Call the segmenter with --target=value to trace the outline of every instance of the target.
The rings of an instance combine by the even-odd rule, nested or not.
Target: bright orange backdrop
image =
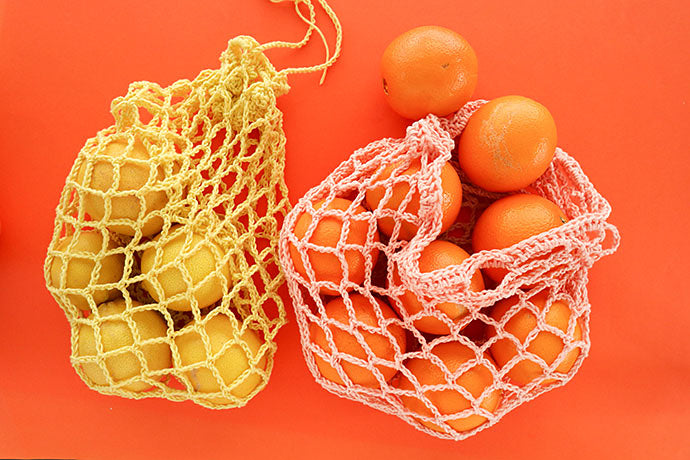
[[[167,84],[179,78],[193,78],[201,69],[215,67],[229,37],[249,33],[261,41],[300,38],[304,28],[288,5],[259,0],[71,0],[0,0],[0,281],[2,326],[0,336],[0,457],[155,458],[645,458],[690,459],[687,437],[690,424],[690,306],[688,294],[690,163],[688,151],[690,132],[690,3],[683,1],[617,1],[595,2],[538,0],[463,2],[448,0],[331,0],[344,26],[343,55],[320,88],[317,75],[291,76],[292,91],[280,99],[287,135],[287,180],[293,202],[357,148],[378,137],[402,135],[405,123],[385,105],[378,74],[378,60],[387,43],[400,32],[421,24],[440,24],[458,31],[472,43],[480,62],[478,98],[520,93],[545,103],[558,123],[559,145],[576,157],[593,182],[614,207],[611,219],[623,236],[620,252],[599,262],[591,272],[592,352],[572,382],[512,412],[494,427],[460,443],[434,439],[383,413],[329,394],[314,383],[302,359],[294,316],[288,303],[291,322],[281,331],[275,372],[267,389],[241,410],[212,411],[191,404],[154,400],[134,401],[100,395],[84,386],[69,364],[69,337],[65,317],[43,286],[42,263],[51,232],[58,195],[73,160],[87,138],[111,123],[109,100],[126,92],[128,82],[145,79]],[[320,62],[324,51],[316,40],[303,50],[270,52],[277,67]]]

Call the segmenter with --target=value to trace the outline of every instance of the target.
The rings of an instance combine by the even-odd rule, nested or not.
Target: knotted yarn
[[[268,383],[276,350],[276,335],[287,319],[279,291],[284,282],[277,255],[278,233],[284,217],[290,208],[284,176],[285,142],[282,112],[276,107],[276,98],[288,92],[288,74],[324,70],[334,63],[340,53],[341,29],[336,15],[323,0],[318,0],[336,28],[336,45],[332,56],[316,20],[315,8],[310,0],[294,1],[295,12],[309,27],[301,42],[272,42],[261,45],[250,36],[238,36],[230,40],[217,69],[203,71],[193,80],[179,80],[166,87],[145,81],[131,83],[126,95],[114,99],[110,107],[115,123],[87,141],[75,160],[61,193],[44,268],[47,287],[65,314],[71,329],[71,363],[81,378],[91,388],[102,393],[131,398],[159,397],[174,401],[188,400],[213,409],[243,406]],[[326,44],[326,60],[317,66],[276,70],[264,52],[274,48],[299,48],[306,44],[315,30]]]
[[[430,115],[410,125],[403,138],[377,140],[358,150],[299,200],[285,219],[280,236],[279,252],[298,323],[304,358],[316,382],[330,392],[399,417],[417,429],[440,438],[461,440],[489,427],[518,406],[571,380],[590,349],[589,320],[591,309],[587,295],[588,269],[600,258],[616,251],[620,239],[616,228],[607,222],[611,209],[572,157],[558,147],[552,165],[528,190],[554,201],[568,216],[568,223],[505,248],[474,253],[460,264],[429,272],[420,271],[420,253],[439,237],[467,248],[477,216],[494,200],[502,196],[471,186],[454,159],[455,138],[460,135],[471,115],[486,101],[473,101],[447,119]],[[457,223],[441,235],[441,169],[450,160],[463,181],[463,203]],[[388,191],[400,184],[406,184],[407,194],[396,210],[384,205],[385,197],[377,207],[367,207],[366,192],[378,187]],[[502,282],[477,292],[469,288],[474,273],[493,266],[508,270]],[[529,347],[542,333],[562,342],[562,350],[550,363]],[[316,277],[315,254],[333,255],[333,265],[342,269],[342,277],[335,281]],[[330,247],[309,239],[322,222],[342,222],[341,233]],[[414,322],[424,317],[434,317],[448,327],[450,333],[436,336],[419,330]],[[530,315],[534,324],[526,338],[517,336],[510,322],[513,317]],[[499,341],[514,348],[514,356],[500,366],[490,356]],[[448,302],[466,307],[466,315],[454,321],[434,307]],[[531,365],[537,376],[529,382],[517,383],[511,376],[513,367]],[[413,315],[402,308],[400,298],[406,290],[414,294],[423,307]],[[559,308],[569,310],[565,325],[555,328],[546,312]],[[376,237],[380,218],[392,218],[396,226],[391,236]],[[363,282],[356,282],[348,275],[356,255],[362,259]],[[408,242],[397,235],[404,222],[413,224],[418,230]],[[415,161],[422,165],[412,174],[390,174],[391,165],[401,172]],[[305,235],[296,236],[298,222],[303,215],[310,215]],[[372,377],[366,386],[352,381],[355,371]],[[362,317],[355,307],[362,302],[371,306],[370,318]],[[416,193],[420,208],[414,215],[405,210]],[[328,315],[326,305],[332,313],[333,299],[342,299],[338,317]],[[449,350],[464,359],[453,362],[442,359]],[[353,203],[348,206],[328,206],[336,200],[345,198]],[[505,307],[505,314],[497,320],[490,311]],[[478,337],[469,332],[478,326],[488,332]],[[385,301],[397,310],[397,315],[386,314]],[[357,241],[349,235],[355,227],[363,236]],[[559,372],[559,366],[568,364],[567,372]],[[413,370],[427,368],[426,376]],[[325,378],[323,368],[333,369]],[[339,350],[339,345],[357,353]],[[391,356],[382,357],[385,348]],[[477,386],[479,379],[489,383]]]

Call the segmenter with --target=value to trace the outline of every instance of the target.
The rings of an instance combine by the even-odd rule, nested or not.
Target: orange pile
[[[482,320],[472,319],[466,305],[419,297],[414,286],[403,285],[398,266],[387,257],[378,262],[380,249],[364,251],[364,246],[382,248],[392,243],[403,249],[417,234],[422,223],[420,193],[415,184],[423,165],[420,159],[402,159],[378,170],[363,195],[319,200],[312,208],[320,214],[318,225],[311,225],[315,214],[304,212],[297,217],[294,235],[309,244],[301,254],[291,242],[289,249],[296,272],[318,288],[322,305],[311,311],[322,319],[322,324],[311,323],[310,334],[315,362],[321,375],[337,385],[379,388],[389,383],[400,391],[399,400],[426,428],[446,433],[439,421],[457,432],[470,431],[487,422],[487,416],[499,409],[504,393],[493,384],[497,375],[519,387],[554,383],[554,375],[569,373],[581,351],[570,343],[582,340],[581,320],[574,315],[566,299],[551,298],[548,291],[526,292],[498,303],[487,313],[497,326],[486,327]],[[457,166],[447,161],[440,170],[440,237],[423,248],[418,261],[421,274],[462,264],[473,252],[506,248],[568,222],[566,214],[551,200],[525,190],[548,169],[556,149],[556,126],[548,110],[536,101],[520,96],[503,96],[487,103],[473,113],[457,142]],[[477,79],[477,58],[466,40],[452,30],[429,26],[413,29],[396,38],[384,52],[381,65],[385,97],[395,112],[405,117],[418,118],[431,113],[444,116],[459,110],[471,98]],[[463,200],[462,177],[487,192],[500,192],[488,206],[474,224],[470,247],[463,248],[443,238],[455,222],[467,222],[467,216],[459,216]],[[468,289],[477,293],[502,282],[508,269],[487,267],[475,272]],[[441,361],[404,354],[419,351],[418,344],[405,329],[424,335],[433,343],[428,352]],[[435,338],[461,334],[476,344],[492,341],[483,354],[454,338],[432,342]],[[371,291],[377,269],[389,274],[375,297]],[[347,217],[328,215],[329,210],[347,210]],[[335,256],[336,248],[344,249],[344,258]],[[445,385],[451,389],[431,389],[435,385]]]

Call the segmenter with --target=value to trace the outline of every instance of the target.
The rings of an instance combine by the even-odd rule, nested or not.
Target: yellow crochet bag
[[[305,45],[315,31],[326,41],[316,24],[316,12],[311,0],[295,0],[295,12],[310,26],[300,43],[273,42],[262,45],[248,35],[230,39],[219,69],[202,71],[194,80],[180,80],[165,88],[151,82],[132,82],[126,95],[113,100],[110,108],[116,122],[87,141],[79,153],[68,176],[57,207],[54,230],[43,269],[47,287],[65,313],[71,328],[71,361],[79,376],[91,389],[128,398],[160,397],[175,401],[188,400],[210,408],[241,407],[266,386],[272,369],[276,334],[287,319],[278,290],[284,281],[277,258],[277,239],[283,218],[290,208],[283,176],[285,137],[275,99],[288,91],[287,74],[328,69],[340,51],[341,31],[337,17],[323,0],[318,2],[334,24],[337,36],[333,56],[326,50],[326,62],[313,67],[276,70],[263,52],[280,47],[298,48]]]

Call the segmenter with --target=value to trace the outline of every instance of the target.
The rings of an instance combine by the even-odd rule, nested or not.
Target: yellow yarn
[[[100,392],[131,398],[160,397],[175,401],[190,400],[210,408],[240,407],[265,387],[272,370],[276,335],[287,319],[278,290],[284,281],[277,255],[278,234],[283,218],[290,209],[283,175],[285,138],[276,99],[288,91],[287,74],[323,70],[323,74],[339,55],[342,32],[337,18],[325,1],[318,0],[337,30],[334,54],[327,49],[324,63],[310,67],[276,70],[263,52],[272,48],[298,48],[306,44],[314,31],[327,43],[316,23],[316,12],[311,0],[293,0],[297,15],[309,26],[303,39],[295,43],[277,41],[261,45],[251,37],[239,36],[230,40],[220,59],[220,69],[202,71],[194,80],[179,80],[166,87],[147,81],[131,83],[126,95],[113,100],[110,108],[116,122],[87,141],[79,153],[64,185],[56,212],[55,227],[43,269],[47,287],[66,315],[72,331],[72,364],[88,386]],[[155,313],[168,327],[165,335],[151,338],[136,319],[139,312]],[[148,350],[169,351],[173,358],[170,369],[148,368],[152,358]],[[81,330],[91,331],[96,353],[78,353]],[[178,346],[180,335],[190,337],[190,330],[204,343],[181,353]],[[120,313],[97,308],[106,297],[126,304]],[[86,250],[78,244],[82,233],[99,244]],[[201,385],[193,379],[201,374],[218,382]],[[113,259],[125,261],[122,273],[111,268]],[[211,337],[219,323],[233,326]],[[128,369],[114,369],[125,361]],[[231,380],[223,371],[232,368]],[[214,392],[201,392],[201,388],[213,388]],[[146,266],[140,263],[146,252]],[[99,375],[94,382],[88,375]],[[106,324],[121,324],[116,329]]]

